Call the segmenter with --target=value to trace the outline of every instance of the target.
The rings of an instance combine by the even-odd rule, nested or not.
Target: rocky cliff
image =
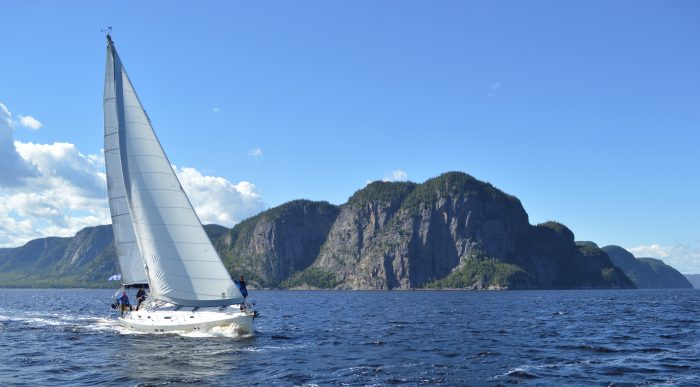
[[[518,199],[464,173],[450,172],[420,184],[397,182],[373,182],[354,194],[347,203],[337,207],[325,203],[293,202],[261,214],[234,227],[227,239],[217,245],[225,248],[228,266],[231,271],[245,273],[252,281],[269,286],[329,287],[341,289],[403,289],[428,287],[487,289],[620,288],[634,287],[622,272],[614,267],[604,252],[596,248],[580,248],[575,245],[571,231],[555,222],[534,226],[529,224],[527,215]],[[288,241],[308,240],[303,254],[281,249],[288,242],[279,244],[281,234]],[[311,218],[304,220],[297,218],[308,214]]]
[[[621,247],[613,245],[602,247],[615,265],[624,271],[628,278],[633,281],[636,287],[641,288],[693,288],[692,285],[685,276],[670,266],[666,265],[663,261],[651,258],[635,258],[633,254]]]
[[[308,268],[315,260],[339,211],[338,207],[325,202],[313,202],[306,200],[295,200],[261,213],[238,224],[229,232],[218,238],[214,242],[227,268],[234,276],[245,275],[248,282],[260,287],[275,287],[294,273]]]
[[[489,289],[629,288],[634,286],[621,270],[613,265],[606,254],[593,244],[576,246],[572,232],[562,224],[551,222],[533,226],[518,199],[464,173],[449,172],[420,184],[405,182],[374,182],[353,194],[345,204],[338,206],[323,202],[296,200],[265,211],[240,223],[230,230],[216,225],[204,226],[232,276],[244,275],[253,287],[364,289],[452,288]],[[19,248],[0,250],[0,286],[109,286],[104,279],[117,272],[110,226],[83,229],[73,238],[46,238],[35,240]]]

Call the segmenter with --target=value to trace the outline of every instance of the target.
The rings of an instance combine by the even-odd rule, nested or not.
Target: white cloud
[[[102,171],[104,167],[103,158],[96,155],[84,155],[78,151],[74,144],[68,143],[40,144],[16,142],[15,146],[18,152],[24,160],[31,163],[37,167],[42,176],[42,181],[49,179],[55,179],[75,188],[85,196],[101,198],[105,198],[105,183]]]
[[[25,179],[38,176],[39,174],[34,165],[21,157],[16,148],[13,136],[13,131],[14,127],[11,113],[4,104],[0,103],[0,187],[15,187],[21,185]]]
[[[652,244],[650,245],[646,245],[635,247],[628,249],[631,253],[637,257],[649,257],[662,259],[668,257],[668,252],[658,244]]]
[[[84,227],[109,223],[109,212],[106,201],[106,193],[102,157],[97,155],[82,155],[74,145],[69,143],[38,144],[13,141],[7,146],[7,131],[9,127],[6,120],[0,120],[0,128],[5,136],[2,145],[2,162],[7,168],[0,172],[1,181],[0,188],[0,247],[11,247],[20,245],[32,239],[50,236],[71,236]],[[8,110],[4,107],[0,105],[0,115]]]
[[[218,107],[213,107],[212,110],[214,112],[219,112],[220,110],[220,108]]]
[[[106,188],[103,156],[99,154],[83,154],[72,143],[38,144],[13,140],[13,118],[6,106],[0,103],[0,247],[15,247],[37,238],[52,236],[71,236],[84,227],[109,224],[110,216],[106,196]],[[176,170],[202,222],[230,226],[264,209],[265,205],[260,194],[254,185],[248,182],[232,183],[222,177],[206,176],[191,167]]]
[[[258,148],[254,148],[249,151],[248,154],[251,157],[259,159],[262,158],[263,154],[263,153],[262,149]]]
[[[700,247],[692,247],[685,245],[678,245],[664,246],[657,244],[649,244],[626,249],[638,258],[647,257],[661,259],[667,264],[673,267],[682,273],[689,274],[700,274]]]
[[[0,127],[7,127],[11,129],[12,129],[13,126],[11,117],[11,113],[4,104],[0,103]]]
[[[244,181],[234,184],[223,177],[206,176],[194,168],[185,167],[181,168],[174,167],[183,187],[190,198],[200,219],[203,224],[214,223],[230,227],[244,219],[256,214],[265,209],[265,205],[260,194],[254,184]]]
[[[495,97],[500,90],[502,86],[502,84],[501,83],[497,81],[492,83],[488,85],[487,90],[488,88],[488,97],[491,98]]]
[[[40,129],[43,125],[41,122],[30,116],[26,116],[18,115],[18,117],[20,121],[20,123],[23,127],[31,129],[36,130]]]
[[[381,181],[386,182],[390,182],[407,181],[408,179],[408,173],[400,169],[396,169],[398,170],[391,171],[391,173],[387,176],[381,179]],[[367,185],[374,182],[379,180],[371,179],[369,179],[365,181]]]
[[[391,172],[391,174],[383,178],[382,181],[389,182],[406,181],[408,178],[408,174],[404,171],[400,169]]]

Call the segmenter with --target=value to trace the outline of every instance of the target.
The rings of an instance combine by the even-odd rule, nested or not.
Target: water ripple
[[[254,292],[264,318],[256,320],[255,335],[241,337],[232,332],[214,330],[209,332],[148,334],[131,331],[118,325],[108,305],[112,291],[96,290],[1,290],[0,304],[0,385],[186,385],[365,385],[494,385],[515,384],[538,385],[700,385],[697,370],[700,364],[700,292],[688,290],[481,292],[320,292],[271,291]]]

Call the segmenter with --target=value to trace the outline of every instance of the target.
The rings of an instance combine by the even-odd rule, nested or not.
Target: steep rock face
[[[427,286],[484,289],[569,288],[632,287],[631,282],[611,264],[603,252],[585,254],[576,247],[571,231],[556,223],[533,227],[529,225],[528,217],[519,200],[463,173],[450,172],[420,184],[375,182],[358,192],[343,206],[313,267],[336,276],[338,288],[355,289],[379,289],[412,288]]]
[[[415,183],[387,182],[373,182],[363,189],[355,193],[342,208],[332,227],[316,261],[315,267],[336,275],[336,279],[346,288],[359,288],[384,289],[392,287],[387,281],[398,281],[395,275],[386,275],[387,271],[401,275],[403,267],[393,267],[391,262],[387,262],[383,259],[371,260],[366,257],[375,257],[377,246],[386,244],[385,231],[404,200],[415,188]]]
[[[608,255],[614,264],[625,272],[628,277],[633,281],[638,288],[693,288],[692,284],[679,272],[673,268],[665,264],[661,260],[650,258],[636,258],[629,252],[623,248],[615,245],[610,245],[602,248]]]
[[[314,267],[339,274],[340,288],[361,289],[365,288],[384,289],[420,287],[430,281],[445,277],[462,262],[479,251],[488,251],[494,255],[505,256],[516,250],[515,241],[527,232],[527,215],[517,200],[465,174],[456,172],[444,174],[422,184],[374,182],[355,194],[343,208]],[[366,199],[356,201],[358,196]]]
[[[512,261],[524,268],[534,283],[533,288],[554,289],[625,288],[634,288],[633,284],[620,269],[614,266],[605,253],[594,244],[587,244],[577,245],[574,240],[574,235],[572,231],[562,224],[550,221],[531,227],[528,238],[522,241],[517,255]]]
[[[108,247],[113,241],[112,227],[108,225],[92,227],[86,228],[80,231],[71,239],[61,259],[57,264],[56,270],[59,274],[63,274],[77,271],[82,267],[91,263],[97,255]]]
[[[219,238],[215,243],[229,272],[236,278],[240,275],[246,275],[247,281],[258,286],[276,286],[295,272],[307,269],[316,258],[324,240],[339,211],[338,207],[325,202],[315,202],[304,200],[296,200],[264,212],[238,224],[228,233]]]

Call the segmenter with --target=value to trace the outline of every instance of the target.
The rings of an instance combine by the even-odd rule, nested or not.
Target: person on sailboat
[[[121,307],[121,315],[123,316],[125,311],[127,310],[131,311],[131,307],[128,296],[126,290],[124,290],[121,297],[119,299]]]
[[[247,298],[248,294],[247,288],[246,287],[246,283],[242,274],[240,277],[240,281],[234,281],[239,289],[240,292],[244,299]]]
[[[146,297],[146,291],[143,289],[145,288],[139,288],[136,295],[137,301],[137,306],[136,308],[137,312],[140,308],[140,305],[145,301]]]

